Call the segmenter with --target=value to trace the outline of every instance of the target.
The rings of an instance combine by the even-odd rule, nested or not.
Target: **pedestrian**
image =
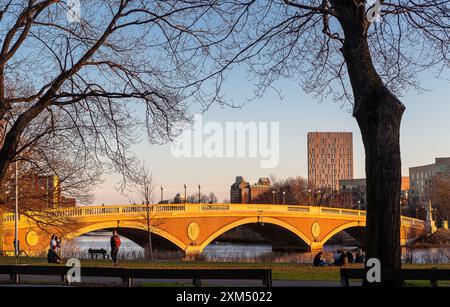
[[[49,248],[52,249],[56,249],[57,243],[56,238],[56,234],[52,234],[50,242],[50,244]]]
[[[354,262],[354,258],[352,252],[349,250],[346,254],[347,259],[348,263],[352,263]]]
[[[342,250],[339,258],[340,262],[339,260],[340,266],[345,266],[347,258],[346,255],[345,250]]]
[[[47,257],[48,263],[61,263],[61,259],[59,255],[58,255],[56,251],[58,246],[58,239],[56,235],[54,233],[51,237],[50,243],[50,247],[48,251]]]
[[[334,263],[334,265],[339,266],[341,266],[341,250],[337,250],[333,255]]]
[[[355,257],[355,263],[364,263],[365,257],[363,253],[361,248],[358,248],[358,250]]]
[[[114,265],[116,265],[118,261],[118,258],[117,260],[119,250],[121,243],[120,237],[119,236],[117,230],[113,230],[113,234],[110,240],[111,252],[111,257],[113,261]]]

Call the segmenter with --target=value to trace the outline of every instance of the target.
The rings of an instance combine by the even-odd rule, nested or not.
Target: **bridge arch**
[[[121,222],[118,227],[117,221],[106,221],[104,222],[94,223],[80,228],[67,234],[66,237],[69,240],[73,239],[84,234],[95,231],[105,229],[119,229],[119,236],[120,234],[120,229],[134,229],[144,231],[146,232],[146,228],[144,224],[140,222],[131,221],[127,221],[123,226]],[[157,227],[153,227],[153,233],[167,240],[175,245],[183,251],[187,248],[187,245],[173,235],[166,231],[162,229]]]
[[[361,227],[361,228],[366,226],[366,223],[361,221],[353,221],[344,224],[337,227],[331,231],[321,240],[320,244],[321,246],[325,245],[327,241],[333,237],[335,235],[342,231],[344,231],[348,229],[357,227]]]
[[[250,217],[246,218],[240,219],[224,226],[217,230],[206,239],[199,247],[202,252],[208,244],[209,245],[212,241],[231,229],[248,224],[255,224],[255,223],[276,225],[290,232],[295,235],[309,246],[311,245],[312,241],[303,233],[298,229],[290,224],[275,218],[267,217],[263,217],[261,221],[258,217]]]

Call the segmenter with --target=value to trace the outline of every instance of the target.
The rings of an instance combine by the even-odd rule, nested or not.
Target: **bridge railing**
[[[407,217],[402,215],[401,220],[403,224],[407,224],[413,226],[418,226],[423,227],[425,225],[425,221],[419,219]]]
[[[312,206],[290,205],[266,204],[237,204],[233,203],[225,204],[203,204],[161,204],[149,205],[149,208],[145,205],[118,205],[96,206],[83,206],[72,208],[49,210],[54,212],[55,216],[74,217],[90,216],[113,215],[133,215],[141,213],[144,214],[149,210],[154,214],[167,214],[190,213],[213,212],[271,212],[290,213],[294,214],[303,213],[307,215],[332,215],[364,218],[367,211],[338,208]],[[424,221],[408,217],[402,217],[402,222],[407,224],[420,226],[424,226]],[[3,215],[3,222],[14,222],[14,213]]]
[[[293,205],[261,204],[158,204],[149,206],[150,211],[158,213],[194,212],[211,212],[226,211],[241,212],[245,211],[258,212],[286,212],[312,214],[329,214],[338,215],[361,216],[365,216],[365,211],[335,208],[307,206]],[[52,213],[56,216],[72,217],[106,215],[124,215],[129,214],[144,213],[148,210],[146,205],[109,205],[105,206],[87,206],[62,209],[48,210],[48,213]],[[8,213],[3,216],[3,222],[14,222],[14,213]]]

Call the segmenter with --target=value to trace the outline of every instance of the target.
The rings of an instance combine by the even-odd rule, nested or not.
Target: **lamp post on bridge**
[[[163,186],[161,186],[161,205],[163,202]]]
[[[321,190],[318,190],[318,197],[316,199],[317,203],[316,201],[316,206],[321,206],[321,192],[322,194]]]
[[[283,203],[285,206],[286,202],[286,192],[284,191],[282,192],[283,196]]]
[[[273,204],[277,203],[276,202],[276,198],[275,200],[276,196],[275,194],[276,194],[275,190],[272,191],[273,197]]]
[[[199,183],[198,186],[198,202],[201,203],[201,187]]]
[[[184,203],[187,203],[187,191],[186,193],[187,189],[186,191],[187,187],[185,183],[184,186]]]

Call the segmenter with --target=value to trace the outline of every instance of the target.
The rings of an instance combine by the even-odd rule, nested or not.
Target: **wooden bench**
[[[97,255],[102,255],[103,257],[103,259],[109,259],[109,256],[106,250],[102,248],[103,249],[95,249],[89,248],[88,250],[89,256],[90,254],[91,259],[94,259],[94,255],[96,260],[97,259]]]
[[[185,279],[192,280],[193,285],[197,287],[201,286],[202,280],[214,279],[223,280],[261,280],[264,287],[272,287],[272,274],[271,269],[148,269],[144,268],[140,269],[116,268],[86,267],[81,267],[81,278],[86,277],[117,277],[122,279],[123,286],[130,287],[133,285],[133,279]],[[0,265],[0,275],[10,275],[10,279],[11,283],[20,283],[20,275],[27,275],[61,276],[62,280],[67,283],[67,272],[71,267],[60,265],[41,266],[29,265],[18,266],[14,265]]]
[[[438,281],[446,280],[450,280],[450,269],[439,269],[433,268],[431,269],[381,269],[381,281],[399,281],[403,282],[409,280],[425,280],[429,281],[432,287],[438,287]],[[344,287],[349,287],[349,281],[352,279],[362,280],[366,280],[367,269],[363,269],[341,268],[340,272],[341,280],[341,285]]]

